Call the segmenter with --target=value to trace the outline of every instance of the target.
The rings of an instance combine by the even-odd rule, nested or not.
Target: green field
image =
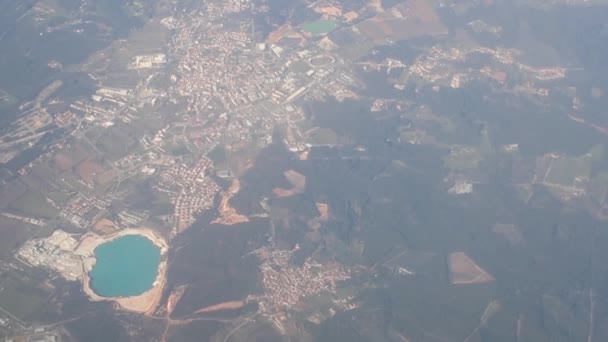
[[[55,208],[50,205],[46,200],[46,196],[39,192],[32,190],[28,190],[20,197],[9,205],[9,208],[14,210],[25,215],[31,215],[37,217],[47,218],[47,219],[55,217],[59,211]]]
[[[331,130],[327,129],[318,129],[311,134],[308,139],[308,142],[314,145],[331,145],[339,143],[339,138],[336,133]]]
[[[372,41],[368,41],[363,43],[344,46],[339,48],[338,53],[342,57],[347,59],[356,60],[365,56],[375,45]]]
[[[9,275],[7,278],[3,279],[0,285],[2,289],[0,292],[0,307],[8,312],[12,315],[21,320],[25,320],[30,315],[40,308],[44,304],[44,299],[41,293],[36,293],[35,291],[28,289],[28,286],[18,279]]]
[[[592,198],[598,202],[598,203],[602,203],[605,197],[608,190],[608,172],[600,172],[591,182],[592,186],[590,186]]]
[[[316,21],[304,23],[302,30],[309,33],[314,34],[323,34],[328,33],[334,30],[336,26],[335,20],[316,20]]]
[[[556,184],[564,186],[573,186],[574,180],[579,174],[579,159],[571,158],[558,158],[553,160],[545,177],[545,182],[552,184]]]
[[[112,131],[108,130],[108,134],[95,142],[95,146],[105,155],[110,156],[111,160],[116,160],[121,158],[128,154],[129,154],[130,150],[136,146],[136,141],[127,133],[123,130],[114,130]]]
[[[70,198],[72,198],[74,194],[66,191],[53,191],[48,194],[48,198],[49,198],[58,203],[62,204],[68,202]]]
[[[597,144],[590,149],[589,154],[593,162],[599,162],[603,159],[604,153],[604,148],[602,144]]]
[[[588,179],[589,178],[591,174],[592,164],[593,161],[591,156],[584,156],[579,159],[577,177],[584,179]]]
[[[176,157],[188,155],[190,151],[187,146],[185,141],[181,141],[179,142],[170,142],[164,145],[163,144],[163,149],[169,154]]]
[[[6,259],[11,258],[14,251],[18,248],[26,241],[39,232],[39,228],[27,223],[2,217],[0,217],[0,259]]]
[[[453,170],[459,170],[474,169],[478,167],[480,162],[482,158],[481,153],[479,149],[475,147],[458,147],[453,149],[449,155],[444,158],[445,166]]]

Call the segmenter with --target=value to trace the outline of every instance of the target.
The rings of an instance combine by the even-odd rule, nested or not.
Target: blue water
[[[91,286],[95,293],[104,297],[122,297],[139,295],[151,289],[156,278],[160,261],[160,249],[147,238],[139,235],[126,235],[98,246],[94,251],[96,263],[90,273]]]

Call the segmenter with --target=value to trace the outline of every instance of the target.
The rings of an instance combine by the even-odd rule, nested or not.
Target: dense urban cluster
[[[262,274],[262,282],[266,291],[259,303],[261,313],[271,313],[290,308],[297,304],[302,300],[308,297],[325,293],[330,294],[334,292],[339,282],[350,279],[350,272],[337,263],[318,263],[308,257],[301,266],[290,265],[291,254],[298,249],[297,245],[293,251],[267,248],[258,249],[255,254],[262,262],[260,267]]]
[[[208,158],[203,157],[193,166],[187,166],[183,164],[176,164],[162,173],[161,178],[160,186],[166,189],[178,188],[174,191],[175,200],[174,227],[172,233],[177,234],[190,226],[194,221],[198,213],[212,206],[214,197],[220,190],[219,186],[210,178],[204,174],[212,163]]]

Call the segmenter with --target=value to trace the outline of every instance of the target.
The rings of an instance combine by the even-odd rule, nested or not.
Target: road
[[[253,319],[257,314],[257,313],[249,317],[245,318],[243,322],[229,332],[225,337],[223,341],[223,342],[227,342],[227,341],[233,333],[237,331],[246,324],[252,321]]]

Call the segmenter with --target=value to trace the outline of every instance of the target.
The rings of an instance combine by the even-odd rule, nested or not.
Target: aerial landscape
[[[608,341],[608,135],[608,0],[0,0],[0,295],[0,341],[158,341],[268,342],[292,341],[499,342]]]

